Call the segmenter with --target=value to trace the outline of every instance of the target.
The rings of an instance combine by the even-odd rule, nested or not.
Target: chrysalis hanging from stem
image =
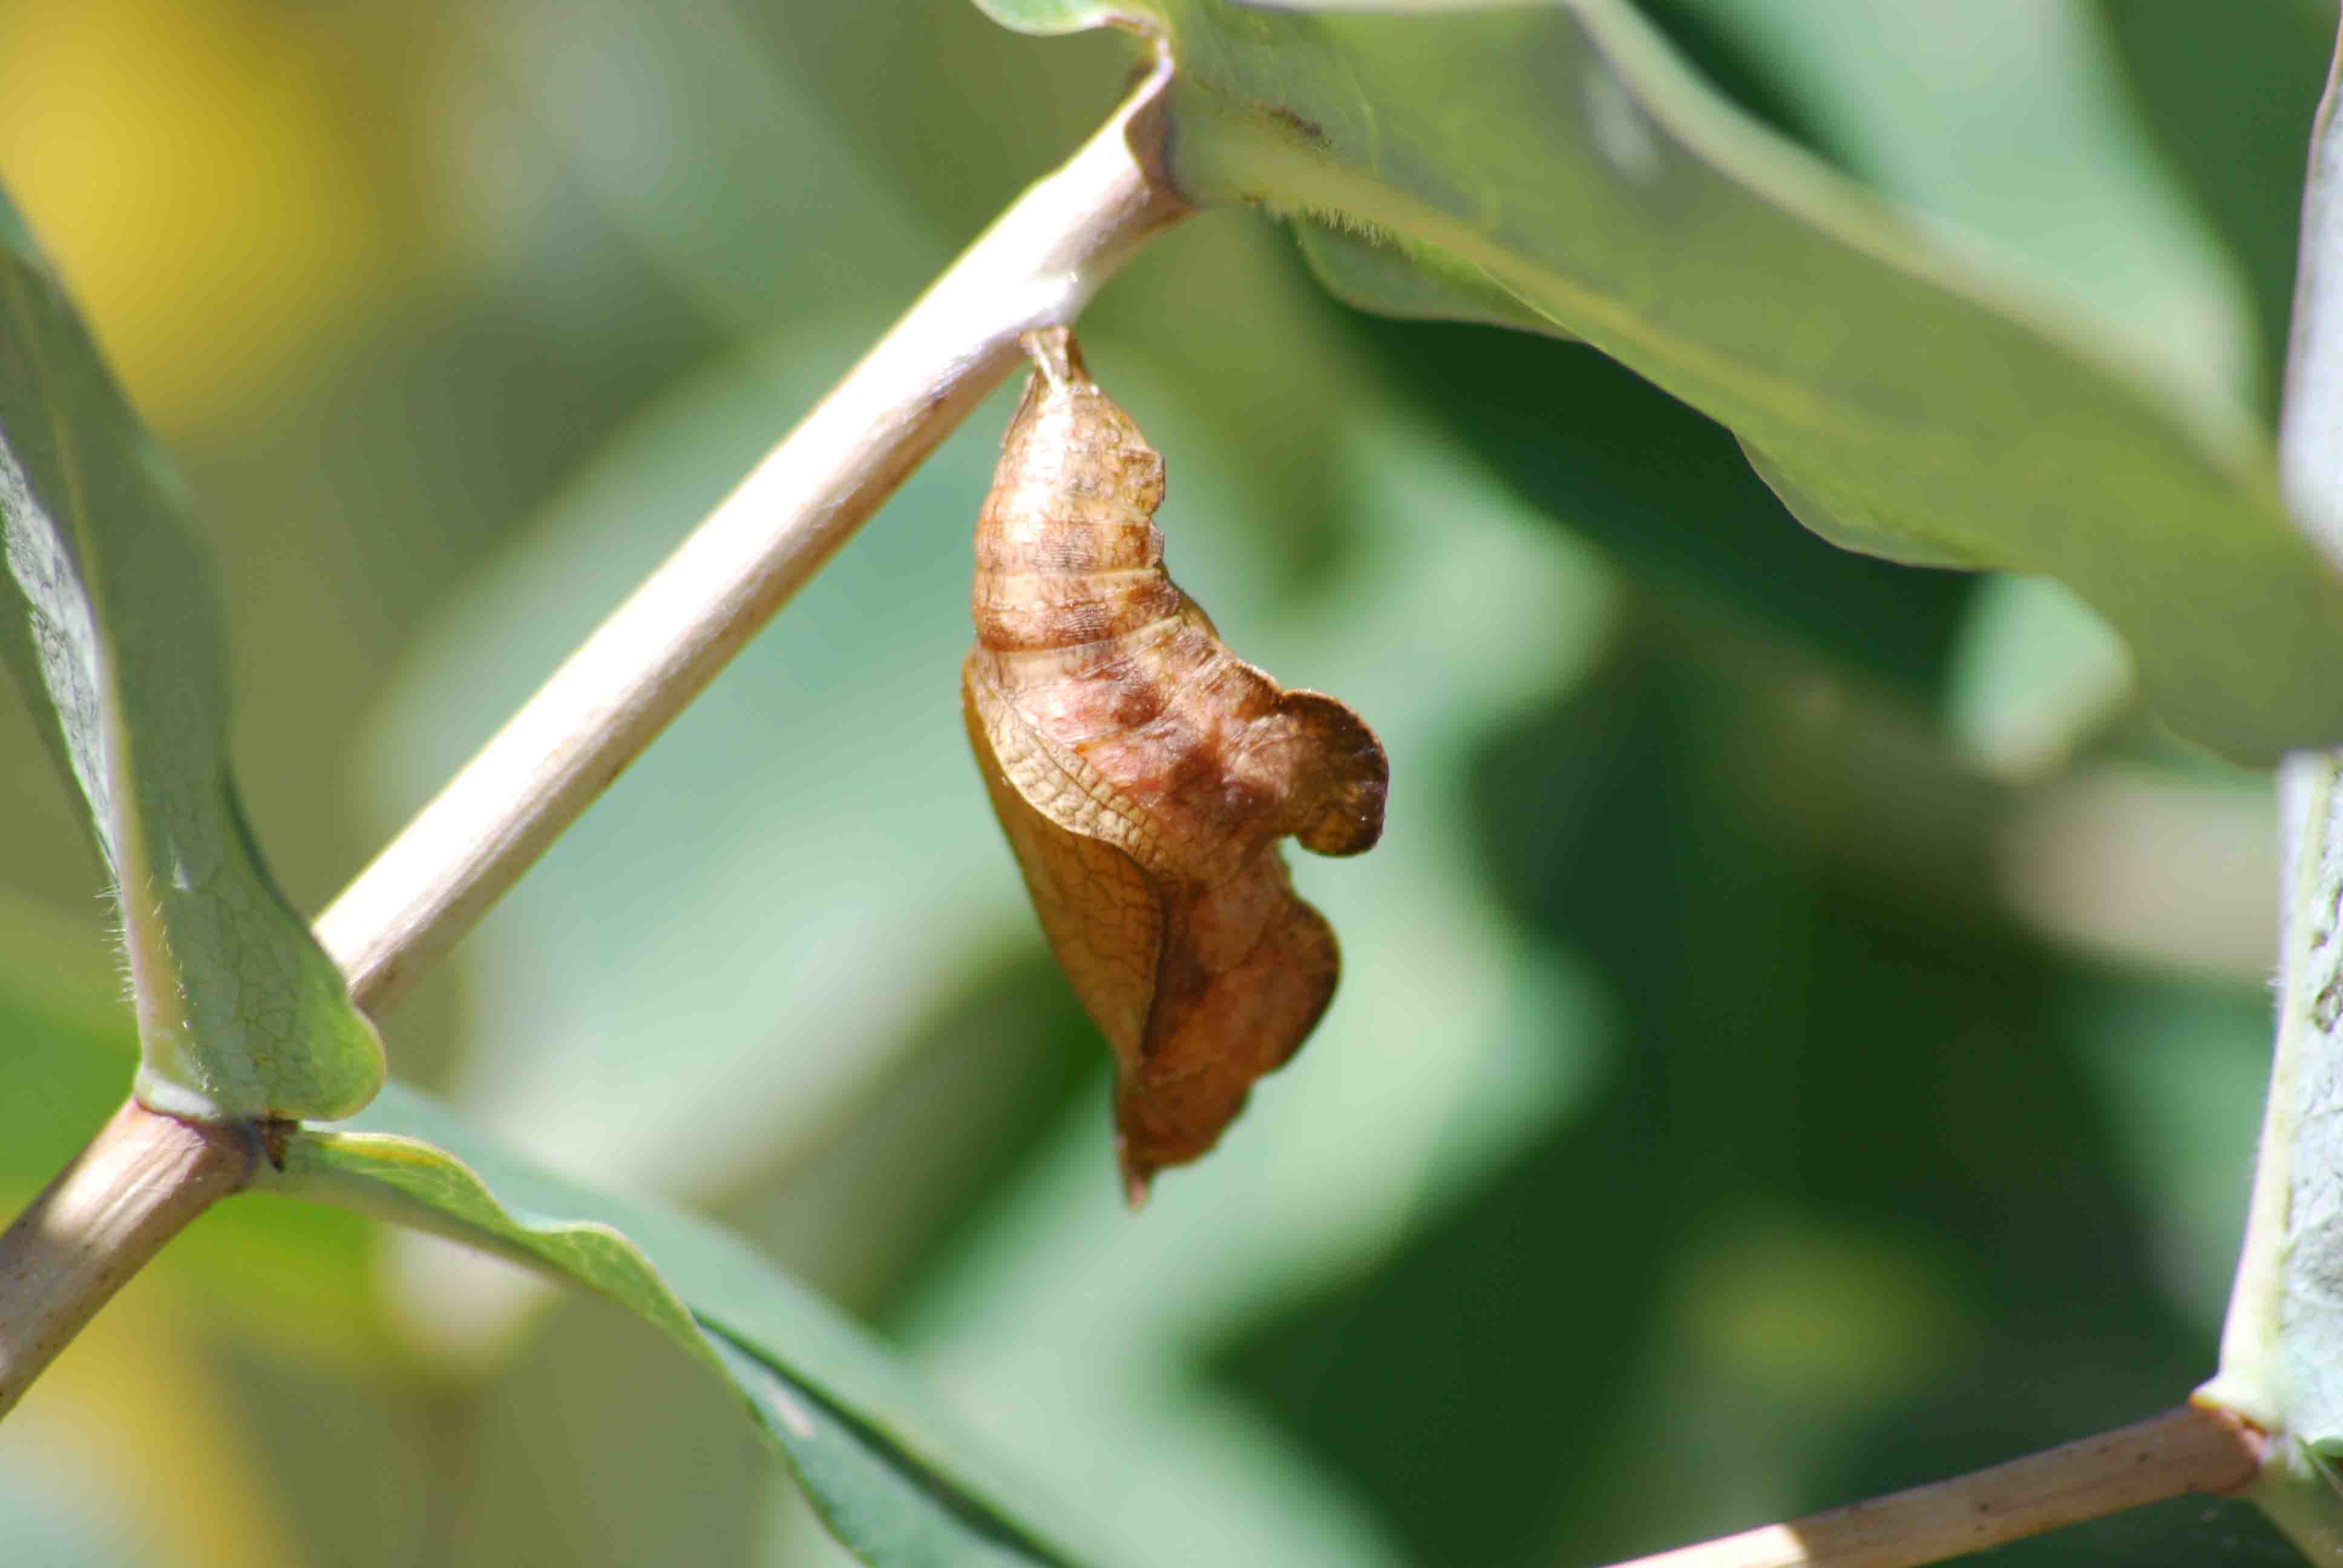
[[[1313,691],[1288,690],[1222,644],[1209,618],[1165,574],[1153,515],[1163,496],[1163,464],[1125,414],[1089,378],[1070,330],[1030,331],[1021,342],[1037,367],[1005,438],[1003,456],[976,528],[975,644],[963,666],[964,711],[980,769],[1054,951],[1116,1056],[1117,1150],[1127,1193],[1136,1207],[1158,1169],[1201,1157],[1241,1111],[1252,1081],[1291,1058],[1331,1000],[1340,967],[1337,943],[1324,918],[1293,892],[1278,841],[1290,834],[1318,854],[1350,855],[1373,847],[1382,829],[1389,767],[1377,739],[1348,707]]]

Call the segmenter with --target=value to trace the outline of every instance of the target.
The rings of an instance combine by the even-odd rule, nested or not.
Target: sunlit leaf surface
[[[139,1095],[157,1108],[209,1117],[339,1117],[365,1103],[382,1080],[383,1053],[371,1024],[348,1003],[341,978],[269,877],[239,809],[226,759],[227,688],[223,635],[209,561],[184,528],[176,478],[103,365],[96,347],[25,226],[0,197],[0,654],[15,672],[43,737],[82,796],[116,888],[122,938],[143,1040]]]

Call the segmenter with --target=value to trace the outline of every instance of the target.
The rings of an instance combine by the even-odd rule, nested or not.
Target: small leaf
[[[1332,930],[1293,890],[1277,842],[1290,835],[1318,854],[1350,855],[1370,849],[1381,833],[1389,768],[1379,741],[1350,709],[1319,693],[1287,689],[1225,648],[1206,615],[1162,571],[1162,538],[1151,520],[1163,495],[1163,465],[1125,414],[1089,377],[1069,331],[1053,327],[1024,337],[1037,368],[1011,425],[977,532],[976,643],[962,669],[968,729],[984,779],[1054,950],[1116,1055],[1118,1157],[1134,1206],[1159,1168],[1200,1158],[1241,1111],[1253,1081],[1290,1060],[1330,1002],[1341,965]]]
[[[23,224],[0,195],[0,655],[15,673],[52,754],[87,802],[96,839],[113,875],[143,1048],[136,1092],[147,1104],[179,1114],[216,1118],[340,1117],[364,1105],[383,1081],[383,1050],[370,1023],[349,1004],[341,977],[269,877],[241,814],[226,761],[227,677],[210,561],[182,528],[178,480],[143,429]]]
[[[2280,508],[2268,435],[2205,378],[2170,377],[2167,359],[1974,246],[1947,244],[1872,200],[1719,100],[1621,0],[1405,5],[1295,0],[979,0],[1000,21],[1032,31],[1066,31],[1135,15],[1168,39],[1182,81],[1169,105],[1170,176],[1192,201],[1256,204],[1389,244],[1383,264],[1363,264],[1354,242],[1307,247],[1342,297],[1367,309],[1454,316],[1478,297],[1483,319],[1515,326],[1531,317],[1589,343],[1729,428],[1791,484],[1795,512],[1835,540],[1896,555],[2058,578],[2127,637],[2147,695],[2177,728],[2245,760],[2343,738],[2343,585]]]
[[[865,1561],[875,1564],[1054,1563],[1083,1561],[1049,1543],[1008,1501],[1016,1494],[949,1412],[865,1333],[713,1224],[684,1213],[578,1188],[501,1152],[427,1097],[392,1083],[362,1115],[335,1129],[302,1128],[287,1145],[280,1169],[263,1171],[255,1187],[359,1211],[468,1243],[594,1291],[648,1322],[738,1388],[766,1436],[784,1456],[832,1530]]]

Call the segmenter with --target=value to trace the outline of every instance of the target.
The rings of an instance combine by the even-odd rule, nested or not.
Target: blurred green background
[[[1297,867],[1350,960],[1335,1010],[1213,1157],[1125,1216],[1111,1175],[1103,1051],[1041,950],[957,720],[970,532],[1007,407],[985,408],[386,1026],[394,1067],[577,1175],[677,1196],[722,1216],[903,1346],[1043,1485],[1103,1518],[1133,1563],[1593,1563],[1919,1482],[2158,1412],[2209,1372],[2259,1114],[2276,884],[2268,783],[2189,751],[2133,709],[2121,649],[2056,589],[1897,568],[1831,550],[1791,522],[1719,430],[1576,345],[1352,316],[1323,298],[1271,220],[1216,211],[1151,247],[1084,318],[1090,362],[1168,457],[1170,565],[1248,658],[1354,703],[1386,739],[1396,779],[1385,844],[1362,861]],[[231,598],[244,795],[281,881],[314,911],[1018,189],[1069,151],[1120,95],[1129,41],[1013,37],[960,1],[709,0],[684,12],[628,0],[0,0],[0,168],[192,480]],[[634,1322],[447,1249],[259,1197],[217,1210],[126,1292],[0,1430],[0,1564],[826,1563],[838,1560],[719,1388]],[[1850,176],[1986,244],[2077,316],[2160,298],[2175,349],[2268,412],[2284,331],[2302,153],[2336,19],[2322,0],[2196,8],[2137,0],[1670,0],[1646,8],[1723,91]],[[133,1060],[95,858],[13,698],[0,705],[0,1191],[21,1202],[104,1118]],[[2250,1509],[2185,1500],[2012,1549],[2011,1563],[2290,1562]]]

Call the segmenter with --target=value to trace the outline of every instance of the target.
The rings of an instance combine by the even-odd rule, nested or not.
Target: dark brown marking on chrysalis
[[[1323,917],[1294,893],[1277,840],[1292,835],[1318,854],[1348,855],[1371,848],[1381,832],[1389,769],[1379,741],[1349,708],[1315,691],[1290,690],[1222,646],[1210,619],[1165,574],[1153,515],[1163,496],[1163,465],[1127,416],[1091,382],[1068,329],[1029,332],[1021,342],[1035,366],[978,524],[972,609],[978,638],[963,667],[964,717],[986,785],[1054,951],[1116,1055],[1118,1157],[1134,1206],[1156,1171],[1204,1154],[1242,1109],[1253,1080],[1290,1060],[1330,1001],[1340,969],[1337,943]]]

